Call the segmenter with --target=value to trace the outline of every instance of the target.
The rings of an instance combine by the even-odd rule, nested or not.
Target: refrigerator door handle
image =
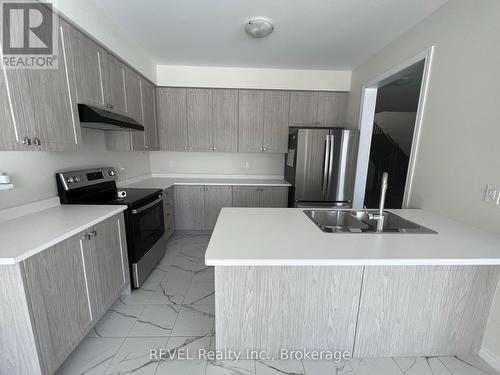
[[[328,135],[330,136],[326,136],[330,139],[329,155],[328,156],[329,162],[329,166],[327,174],[327,177],[326,192],[329,193],[331,188],[330,184],[332,179],[332,175],[334,162],[334,145],[335,141],[334,139],[334,135]]]
[[[324,162],[324,167],[322,183],[322,191],[324,194],[327,190],[328,179],[328,175],[330,155],[330,136],[326,135],[325,143]]]

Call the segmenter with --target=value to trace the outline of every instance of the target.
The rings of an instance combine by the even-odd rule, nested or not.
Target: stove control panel
[[[86,186],[94,185],[100,183],[108,181],[115,181],[117,178],[115,169],[111,167],[92,169],[64,172],[57,173],[57,177],[59,182],[66,191]]]

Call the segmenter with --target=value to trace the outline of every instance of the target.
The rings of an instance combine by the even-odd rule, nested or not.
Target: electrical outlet
[[[484,198],[484,202],[497,205],[500,204],[500,187],[489,184],[486,187],[485,195]]]

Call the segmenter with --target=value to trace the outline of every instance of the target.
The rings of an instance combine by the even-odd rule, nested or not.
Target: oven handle
[[[159,198],[156,200],[138,209],[134,209],[132,210],[132,214],[136,214],[140,213],[144,211],[161,202],[163,197],[162,195],[159,195]]]

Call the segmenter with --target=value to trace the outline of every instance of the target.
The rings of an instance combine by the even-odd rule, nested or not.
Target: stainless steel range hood
[[[84,104],[78,104],[78,110],[81,127],[104,130],[119,131],[127,131],[129,130],[144,131],[144,127],[135,120],[129,117],[111,112],[103,109]]]

